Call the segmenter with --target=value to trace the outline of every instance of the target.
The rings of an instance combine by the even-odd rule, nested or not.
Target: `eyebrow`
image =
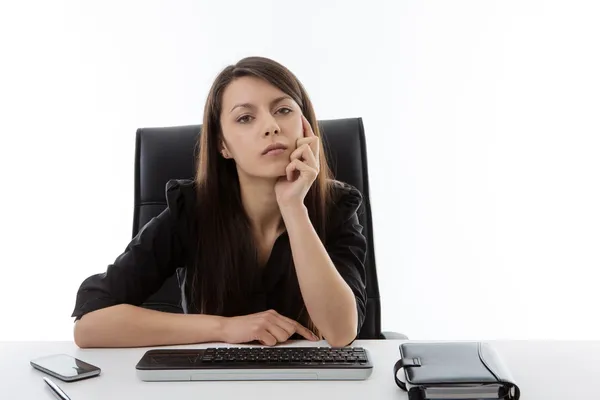
[[[230,111],[230,114],[235,109],[239,107],[249,108],[254,109],[252,108],[256,108],[256,106],[250,103],[244,103],[240,104],[236,104]],[[271,107],[277,103],[285,99],[294,100],[289,96],[286,95],[278,97],[271,101],[270,105]]]

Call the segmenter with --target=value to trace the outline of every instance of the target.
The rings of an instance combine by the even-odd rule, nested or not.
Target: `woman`
[[[86,278],[79,289],[73,315],[76,319],[74,334],[76,344],[81,347],[133,347],[210,342],[243,343],[256,341],[269,346],[286,341],[291,337],[312,340],[326,339],[331,346],[346,346],[355,339],[363,323],[367,301],[364,264],[366,244],[356,213],[362,199],[357,188],[332,180],[321,146],[320,134],[311,101],[298,79],[285,67],[268,58],[248,57],[223,70],[212,85],[205,106],[197,173],[194,180],[171,180],[166,187],[167,208],[144,227],[106,272]],[[185,269],[182,297],[183,314],[173,314],[138,307],[178,269]]]

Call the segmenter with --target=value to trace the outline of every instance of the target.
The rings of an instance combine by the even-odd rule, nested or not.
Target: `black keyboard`
[[[160,349],[147,351],[135,367],[143,380],[178,380],[214,379],[223,380],[234,379],[232,374],[227,375],[228,370],[236,372],[239,379],[284,379],[287,375],[291,380],[295,376],[301,376],[309,380],[314,375],[316,379],[366,379],[371,373],[372,365],[367,351],[361,347],[332,348],[328,347],[219,347],[202,349]],[[175,371],[188,371],[187,379],[184,372],[176,375]],[[252,372],[252,377],[247,376]]]
[[[311,364],[358,364],[368,362],[366,351],[361,348],[338,349],[328,348],[209,348],[204,353],[202,357],[202,363],[227,363],[235,365],[242,363],[261,363],[284,364],[293,365],[298,364],[302,365]]]

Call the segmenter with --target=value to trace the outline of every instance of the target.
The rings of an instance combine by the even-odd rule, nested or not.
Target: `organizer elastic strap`
[[[421,362],[419,358],[402,358],[395,363],[394,368],[394,375],[395,381],[398,386],[405,391],[407,391],[406,383],[402,381],[398,378],[398,372],[402,369],[409,367],[421,367]]]

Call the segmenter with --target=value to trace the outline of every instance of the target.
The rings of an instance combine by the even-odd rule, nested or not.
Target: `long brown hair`
[[[237,169],[233,160],[221,157],[220,148],[222,129],[220,122],[223,91],[234,79],[246,76],[257,77],[270,83],[291,97],[300,107],[317,137],[321,136],[312,103],[303,86],[292,72],[282,65],[270,59],[262,57],[247,57],[233,65],[227,66],[216,78],[210,90],[205,104],[202,130],[199,140],[200,152],[195,180],[197,189],[199,238],[197,260],[192,279],[192,292],[190,297],[196,309],[201,313],[228,316],[240,315],[251,294],[252,284],[259,275],[257,247],[251,232],[250,222],[242,206]],[[330,190],[331,172],[326,161],[325,150],[321,141],[319,159],[320,171],[304,200],[311,221],[320,238],[324,243],[328,209],[331,199]],[[304,306],[296,319],[318,334]]]

